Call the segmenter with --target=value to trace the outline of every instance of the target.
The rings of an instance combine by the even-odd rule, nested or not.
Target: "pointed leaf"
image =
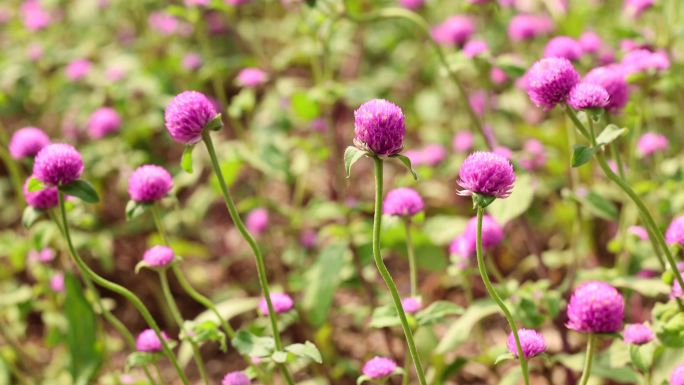
[[[316,362],[320,364],[322,363],[322,359],[321,355],[319,351],[315,345],[309,341],[306,341],[305,344],[298,343],[287,346],[285,350],[299,357],[304,357],[309,358]]]
[[[351,167],[362,157],[367,153],[353,146],[348,146],[345,151],[344,155],[344,159],[346,176],[348,179],[350,176]]]
[[[422,326],[431,324],[442,321],[447,315],[454,315],[463,314],[465,310],[461,307],[451,302],[445,301],[435,301],[426,308],[420,311],[416,315],[416,320],[418,324]]]
[[[503,353],[496,357],[494,364],[495,365],[497,365],[502,362],[516,358],[515,357],[515,356],[509,352],[505,352],[507,353]]]
[[[212,120],[208,122],[204,129],[208,130],[217,131],[223,128],[222,116],[219,112]]]
[[[598,146],[609,144],[627,132],[627,128],[620,128],[614,124],[610,124],[604,128],[604,129],[599,135],[596,140]]]
[[[64,193],[68,195],[76,197],[87,203],[95,203],[99,202],[99,198],[97,193],[94,187],[88,182],[84,180],[77,180],[68,184],[59,186],[59,190]]]
[[[27,187],[28,192],[35,192],[40,191],[46,188],[45,184],[37,179],[34,175],[29,180]]]
[[[25,228],[28,229],[41,217],[42,211],[36,209],[28,205],[24,210],[22,216],[22,223]]]
[[[256,357],[267,357],[272,355],[275,349],[275,340],[271,337],[258,337],[245,330],[239,330],[232,340],[232,344],[241,354]]]
[[[153,363],[158,360],[160,356],[159,354],[143,352],[134,352],[129,354],[126,361],[125,367],[125,371],[128,371],[132,368],[139,367],[143,367],[149,364]]]
[[[288,358],[288,353],[283,351],[275,351],[271,356],[271,358],[274,362],[282,364],[287,362]]]
[[[572,167],[578,167],[590,161],[595,152],[594,148],[576,144],[573,147],[573,152],[571,162]]]
[[[412,167],[410,159],[406,156],[399,154],[395,154],[390,157],[395,158],[401,161],[402,163],[406,168],[412,175],[414,179],[414,180],[418,180],[418,178],[417,174],[413,168]]]
[[[193,171],[193,163],[192,154],[194,147],[195,146],[189,145],[191,146],[186,146],[182,155],[181,162],[181,168],[188,173],[192,173]]]

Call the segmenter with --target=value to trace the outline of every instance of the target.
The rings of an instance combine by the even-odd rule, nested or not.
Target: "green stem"
[[[209,132],[205,130],[202,135],[203,140],[210,156],[212,166],[216,175],[230,216],[233,222],[245,240],[249,245],[255,257],[259,283],[268,309],[268,315],[270,322],[276,349],[280,351],[284,350],[278,327],[276,315],[271,299],[264,258],[258,245],[244,224],[241,218],[226,184],[221,171],[214,146]],[[292,378],[286,366],[280,363],[281,373],[289,385],[294,385]]]
[[[476,252],[478,268],[482,279],[488,293],[500,308],[509,324],[516,344],[518,360],[519,360],[524,380],[525,385],[529,385],[530,384],[526,358],[522,349],[516,325],[512,315],[503,301],[494,288],[488,276],[487,270],[485,266],[482,247],[482,223],[484,211],[484,208],[477,206],[477,235]]]
[[[193,351],[193,356],[200,375],[205,385],[209,385],[209,381],[206,372],[205,366],[197,343],[193,341],[187,330],[185,330],[184,321],[170,288],[167,275],[165,270],[161,270],[159,274],[162,290],[165,299],[173,317],[180,330],[184,333]]]
[[[377,157],[373,157],[374,162],[375,180],[376,186],[372,244],[373,256],[378,270],[389,290],[397,312],[399,316],[410,354],[414,364],[416,372],[420,385],[427,385],[420,359],[414,342],[413,335],[403,308],[399,294],[395,284],[390,274],[385,265],[380,252],[380,239],[382,212],[383,186],[383,160]]]
[[[417,272],[415,253],[411,236],[411,221],[406,219],[405,224],[406,244],[409,263],[411,296],[411,297],[415,297],[418,295]]]
[[[64,237],[67,243],[70,253],[74,260],[82,275],[90,278],[97,284],[124,297],[133,304],[133,305],[140,313],[147,323],[155,332],[162,344],[163,351],[174,367],[184,385],[189,385],[187,377],[179,365],[173,353],[170,349],[166,340],[162,337],[161,330],[149,311],[141,300],[133,293],[127,289],[102,277],[89,268],[89,266],[84,262],[76,251],[71,239],[64,201],[64,195],[60,190],[58,193],[59,206],[64,232]]]
[[[23,177],[20,169],[15,161],[3,145],[0,149],[0,157],[5,164],[7,169],[13,186],[15,191],[15,197],[17,208],[21,210],[25,204],[23,198],[22,183]]]
[[[582,376],[580,380],[579,385],[587,385],[588,381],[591,376],[591,373],[596,342],[596,335],[592,333],[588,336],[587,349]]]

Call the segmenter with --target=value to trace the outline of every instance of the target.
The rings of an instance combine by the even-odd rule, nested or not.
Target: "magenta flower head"
[[[647,49],[636,49],[629,52],[625,55],[620,63],[623,73],[627,76],[642,72],[651,71],[660,71],[667,70],[671,64],[668,55],[663,51],[653,52]]]
[[[597,53],[603,45],[603,43],[599,35],[592,31],[586,31],[579,37],[578,41],[583,53],[588,54],[593,54]]]
[[[69,63],[65,69],[65,73],[68,79],[72,81],[76,81],[80,80],[89,74],[92,68],[92,64],[89,60],[85,59],[78,59]]]
[[[675,218],[674,218],[668,227],[665,234],[665,238],[667,243],[672,245],[677,244],[684,247],[684,216],[680,216]]]
[[[292,298],[288,294],[282,293],[271,293],[270,298],[275,312],[278,314],[286,312],[290,310],[294,307],[294,303]],[[260,311],[264,315],[268,315],[269,311],[267,303],[264,296],[261,300],[258,306]]]
[[[387,215],[406,217],[411,217],[424,210],[424,203],[420,195],[414,190],[410,188],[397,188],[389,192],[385,198],[383,205],[383,213]]]
[[[457,256],[461,258],[458,268],[466,268],[471,257],[475,255],[476,251],[475,247],[476,241],[473,237],[468,234],[462,234],[454,239],[449,246],[449,251],[450,255]]]
[[[486,53],[489,49],[487,42],[483,40],[470,40],[463,48],[463,54],[469,58],[473,58]]]
[[[669,145],[669,142],[666,136],[652,132],[647,132],[642,135],[639,139],[637,143],[637,150],[640,156],[644,157],[649,156],[655,153],[660,152],[666,151]]]
[[[230,372],[226,374],[221,383],[221,385],[249,385],[251,382],[245,373],[241,371],[233,371],[235,372]]]
[[[163,348],[162,341],[158,337],[156,333],[153,329],[146,329],[137,336],[136,343],[136,350],[140,352],[153,353],[160,352]],[[161,335],[166,341],[168,338],[164,332],[162,332]]]
[[[359,148],[365,151],[369,151],[380,156],[387,156],[398,154],[403,148],[403,141],[406,130],[404,120],[404,115],[401,109],[396,105],[388,101],[381,99],[373,99],[363,104],[354,112],[355,122],[355,133],[354,144]]]
[[[256,235],[260,235],[267,229],[269,221],[269,216],[268,211],[264,208],[256,208],[249,212],[247,216],[245,221],[247,229],[252,233]]]
[[[525,143],[523,147],[524,154],[519,162],[522,167],[529,171],[537,170],[544,167],[547,161],[546,152],[544,146],[541,142],[536,139],[528,139]]]
[[[102,107],[95,111],[90,117],[88,123],[88,130],[91,138],[98,139],[115,132],[118,131],[122,123],[122,119],[121,118],[114,108]]]
[[[637,226],[633,225],[628,227],[627,230],[628,233],[633,235],[643,241],[648,241],[649,237],[647,230],[643,227],[641,226]]]
[[[624,342],[629,344],[638,345],[646,344],[654,339],[654,333],[647,325],[643,324],[629,324],[625,326],[623,334],[624,334]]]
[[[240,86],[250,88],[256,87],[263,84],[267,81],[268,77],[267,73],[262,70],[258,68],[251,67],[249,68],[245,68],[240,71],[237,77],[237,82]]]
[[[20,10],[22,21],[24,25],[28,30],[35,31],[43,29],[51,24],[52,20],[52,16],[48,12],[44,10],[39,0],[26,0],[21,4]]]
[[[671,375],[669,379],[669,385],[684,385],[684,364],[682,364],[675,368]]]
[[[482,196],[497,198],[506,198],[511,194],[515,181],[515,174],[513,168],[508,159],[498,154],[490,152],[475,152],[468,156],[463,163],[459,171],[459,179],[458,183],[463,189],[458,195],[469,196],[476,194]]]
[[[589,333],[614,333],[621,329],[624,312],[624,299],[617,289],[606,283],[595,281],[590,281],[579,286],[574,292],[570,299],[567,309],[568,322],[566,326],[570,329],[580,332]]]
[[[188,145],[196,143],[201,140],[201,136],[204,129],[212,119],[214,119],[218,114],[212,102],[202,93],[195,91],[184,91],[174,97],[165,110],[165,121],[166,127],[170,135],[176,142]]]
[[[472,20],[466,16],[457,15],[449,18],[433,28],[431,33],[434,40],[440,44],[450,46],[461,46],[469,40],[475,30],[475,26]]]
[[[399,0],[399,4],[403,7],[411,10],[415,10],[423,6],[425,2],[425,0]]]
[[[550,40],[547,44],[544,50],[544,57],[549,58],[565,58],[571,61],[576,61],[581,58],[583,51],[582,47],[578,41],[566,36],[557,36]]]
[[[579,82],[579,75],[569,60],[565,58],[544,58],[535,63],[526,74],[527,88],[528,95],[534,104],[545,109],[552,109],[555,105],[564,101],[573,87]]]
[[[607,106],[610,98],[608,93],[602,86],[590,83],[581,82],[575,85],[570,92],[567,99],[567,104],[575,110],[596,109],[601,109]]]
[[[413,297],[406,297],[401,300],[402,307],[405,312],[409,314],[413,314],[421,310],[422,308],[422,303],[420,299],[421,298]]]
[[[30,261],[36,261],[42,263],[48,263],[54,260],[56,256],[56,254],[54,250],[48,247],[46,247],[39,251],[37,250],[32,250],[28,253],[28,257]]]
[[[625,14],[633,18],[637,18],[645,11],[650,8],[654,5],[655,0],[625,0],[623,5],[623,9]]]
[[[553,30],[553,24],[551,20],[544,16],[540,16],[525,14],[518,14],[511,19],[508,26],[508,36],[513,42],[528,40],[532,39],[542,34],[548,33]]]
[[[474,141],[473,134],[469,131],[459,131],[453,138],[452,143],[452,147],[455,152],[459,152],[461,153],[470,151],[473,145]]]
[[[365,363],[362,369],[362,373],[366,376],[372,379],[378,379],[387,377],[394,373],[397,368],[397,364],[392,360],[384,357],[376,356]]]
[[[8,147],[11,157],[15,159],[20,159],[34,156],[44,147],[50,143],[50,139],[41,129],[34,127],[25,127],[16,131],[11,138]]]
[[[81,155],[75,148],[67,144],[50,144],[42,149],[36,156],[33,167],[33,175],[40,181],[46,184],[53,186],[68,184],[78,179],[82,174],[84,167]]]
[[[63,292],[65,288],[65,278],[63,273],[61,272],[55,272],[50,279],[50,287],[53,292],[58,293]]]
[[[40,191],[29,192],[28,187],[29,182],[31,178],[30,176],[25,182],[23,186],[23,193],[26,203],[30,206],[37,209],[47,209],[58,206],[58,191],[56,187],[46,187]]]
[[[198,69],[202,66],[203,62],[201,56],[196,53],[189,53],[183,57],[182,62],[182,66],[184,70],[190,71],[194,71]]]
[[[629,97],[629,89],[623,73],[621,69],[618,65],[608,65],[610,66],[598,67],[590,71],[584,78],[583,82],[586,83],[596,84],[601,86],[609,93],[609,100],[606,107],[609,111],[614,112],[621,110],[627,104]]]
[[[518,330],[518,334],[524,357],[527,359],[534,357],[546,351],[547,347],[543,335],[534,330],[522,328]],[[508,351],[516,357],[518,357],[517,347],[513,333],[511,332],[508,337],[507,344]]]
[[[485,251],[493,249],[503,241],[504,237],[503,229],[494,218],[489,215],[484,215],[482,222],[482,246]],[[473,217],[468,222],[462,236],[464,238],[470,243],[469,248],[474,251],[476,246],[477,228],[477,217]]]
[[[162,167],[155,165],[143,165],[136,169],[129,178],[128,183],[128,190],[130,198],[134,201],[144,203],[149,203],[157,201],[165,197],[169,192],[173,186],[173,181],[171,175]]]
[[[168,265],[173,262],[175,258],[175,254],[171,248],[165,246],[161,246],[157,245],[149,249],[145,252],[143,256],[143,260],[147,266],[154,268],[164,267]]]

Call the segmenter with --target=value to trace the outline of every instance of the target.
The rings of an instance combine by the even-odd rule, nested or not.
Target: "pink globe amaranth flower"
[[[582,82],[575,85],[570,92],[567,99],[567,104],[575,110],[594,109],[602,109],[608,105],[610,97],[607,91],[602,86],[595,84]]]
[[[54,260],[56,256],[56,254],[54,250],[48,247],[46,247],[39,251],[37,250],[31,250],[28,254],[28,258],[30,261],[34,261],[42,263],[48,263]]]
[[[303,247],[307,249],[311,249],[315,248],[318,242],[318,236],[317,232],[311,229],[307,229],[300,233],[300,243]]]
[[[154,11],[148,17],[148,23],[149,27],[164,36],[169,36],[175,34],[183,36],[189,36],[192,32],[192,27],[190,24],[180,21],[174,16],[162,11]]]
[[[44,51],[44,49],[42,45],[38,43],[33,43],[27,47],[26,53],[28,58],[32,61],[37,61],[41,58],[42,58]]]
[[[410,188],[398,188],[390,191],[387,195],[383,203],[383,213],[387,215],[407,217],[411,217],[424,210],[424,202],[418,193],[414,190]]]
[[[648,232],[647,231],[644,227],[640,226],[629,226],[627,230],[628,233],[634,235],[643,241],[647,241],[649,238]]]
[[[513,157],[513,152],[510,148],[503,146],[498,146],[493,149],[493,153],[494,153],[503,157],[509,161],[511,161]]]
[[[105,70],[105,78],[111,82],[117,82],[121,80],[126,76],[126,72],[124,69],[117,67],[110,67]]]
[[[52,186],[56,186],[70,183],[78,179],[82,174],[84,167],[81,155],[72,145],[57,143],[59,144],[50,144],[45,147],[36,155],[33,167],[33,174],[39,181]]]
[[[244,372],[240,371],[233,371],[235,372],[230,372],[226,374],[221,383],[221,385],[249,385],[251,382]]]
[[[525,142],[523,149],[524,155],[520,160],[520,165],[524,168],[529,171],[537,170],[543,168],[546,164],[547,159],[545,149],[542,143],[535,139],[530,139]]]
[[[461,46],[469,40],[475,30],[475,26],[472,20],[466,16],[457,15],[449,18],[440,24],[434,27],[431,32],[432,38],[439,44],[450,46]]]
[[[414,167],[424,165],[435,166],[442,162],[446,157],[446,151],[443,146],[437,144],[433,144],[425,147],[421,149],[405,151],[405,155],[411,160],[411,163]]]
[[[684,245],[684,216],[681,216],[674,218],[668,227],[665,234],[665,239],[667,243],[672,245],[675,244]]]
[[[60,293],[64,291],[65,287],[65,279],[64,274],[60,272],[55,272],[50,279],[50,287],[52,291],[56,293]]]
[[[34,208],[43,210],[58,206],[58,191],[56,187],[46,187],[41,190],[32,192],[28,192],[28,185],[31,178],[30,176],[25,182],[23,186],[23,193],[26,203],[30,206]]]
[[[51,24],[52,20],[52,16],[46,11],[43,8],[38,0],[25,0],[20,7],[20,12],[23,24],[28,30],[35,31],[43,29]]]
[[[603,47],[600,51],[598,55],[598,63],[603,66],[616,63],[615,62],[615,53],[611,48],[607,47]]]
[[[354,144],[359,148],[363,150],[370,151],[379,156],[387,156],[398,154],[403,148],[403,141],[406,130],[404,120],[404,115],[401,109],[396,105],[388,101],[381,99],[373,99],[363,104],[354,112],[355,124],[355,133]]]
[[[173,181],[171,175],[162,167],[155,165],[144,165],[137,168],[130,176],[128,182],[128,192],[131,199],[137,202],[149,203],[157,201],[165,197],[169,192],[173,186]]]
[[[667,70],[671,64],[668,55],[663,51],[653,52],[647,49],[635,49],[635,50],[628,52],[623,58],[620,65],[625,76],[629,76],[637,73],[649,71],[660,71]]]
[[[456,133],[452,141],[452,147],[454,151],[462,153],[467,152],[471,150],[473,146],[474,140],[473,134],[469,131],[461,131]]]
[[[590,281],[579,286],[574,292],[567,307],[567,313],[568,321],[566,326],[570,329],[580,332],[589,333],[614,333],[621,329],[624,312],[624,301],[622,296],[617,289],[606,283],[597,281]]]
[[[493,67],[490,71],[490,78],[492,82],[496,85],[500,85],[506,83],[509,79],[509,77],[505,71],[498,67]]]
[[[66,77],[72,81],[78,81],[82,79],[89,74],[92,68],[92,64],[89,60],[85,59],[76,59],[68,64],[65,70]]]
[[[256,235],[262,234],[267,229],[269,222],[269,216],[268,211],[264,208],[256,208],[248,213],[245,221],[247,229],[252,233]]]
[[[467,268],[470,263],[471,258],[475,255],[475,242],[468,238],[463,235],[457,237],[450,243],[449,248],[449,252],[451,256],[457,257],[457,260],[455,262],[455,266],[459,269],[463,269]]]
[[[511,19],[508,26],[508,37],[515,42],[519,41],[530,40],[540,35],[548,33],[553,30],[553,22],[548,17],[526,14],[518,14]]]
[[[122,123],[122,119],[121,118],[115,109],[108,107],[102,107],[92,113],[88,121],[88,131],[91,138],[98,139],[106,136],[107,135],[118,131]]]
[[[571,61],[576,61],[581,58],[583,51],[582,47],[579,42],[578,42],[572,38],[565,36],[557,36],[550,40],[547,44],[544,50],[544,57],[549,58],[565,58]]]
[[[616,112],[622,109],[627,104],[629,97],[629,88],[624,75],[620,67],[616,65],[607,65],[609,66],[598,67],[592,70],[584,77],[583,82],[602,86],[608,92],[609,100],[605,108],[612,112]]]
[[[494,218],[488,215],[484,215],[482,222],[482,246],[485,251],[493,249],[503,241],[504,237],[503,229]],[[477,217],[472,217],[467,224],[462,237],[466,239],[470,243],[469,248],[475,252],[477,233]]]
[[[415,10],[423,6],[425,2],[425,0],[398,0],[399,4],[403,7],[408,9]]]
[[[198,69],[202,66],[203,62],[201,56],[196,53],[189,53],[183,57],[182,62],[182,68],[188,71],[193,71]]]
[[[384,357],[376,356],[365,363],[362,369],[362,373],[366,376],[372,379],[378,379],[390,376],[397,368],[397,364],[392,360]]]
[[[143,260],[148,266],[153,267],[164,267],[172,263],[175,259],[175,255],[172,249],[168,247],[158,245],[146,250],[143,256]]]
[[[583,54],[597,54],[603,45],[602,40],[598,34],[592,31],[587,31],[582,34],[578,40],[579,46],[581,47]]]
[[[288,294],[282,293],[271,293],[270,296],[273,307],[276,314],[284,313],[290,310],[294,307],[294,303],[292,298]],[[264,315],[269,315],[269,310],[264,296],[262,298],[258,306],[260,311]]]
[[[33,157],[42,149],[50,143],[50,139],[40,128],[32,127],[25,127],[16,131],[11,138],[8,147],[10,155],[14,159],[20,159],[29,157]]]
[[[268,77],[266,72],[258,68],[252,67],[242,69],[238,74],[237,79],[237,84],[243,87],[251,88],[259,86],[263,84],[267,81]]]
[[[579,75],[569,60],[565,58],[544,58],[535,63],[526,74],[527,90],[529,96],[532,102],[539,107],[547,109],[553,108],[557,104],[565,101],[572,88],[579,82]]]
[[[643,324],[627,324],[624,329],[623,333],[624,337],[624,342],[629,344],[638,345],[642,345],[648,343],[654,339],[654,333],[647,325]]]
[[[165,121],[166,127],[170,135],[176,142],[188,145],[196,143],[201,140],[201,136],[205,127],[210,121],[216,117],[218,113],[213,104],[204,94],[196,91],[184,91],[174,97],[165,110]]]
[[[476,194],[498,198],[506,198],[511,194],[515,181],[515,174],[513,168],[508,159],[498,154],[490,152],[475,152],[468,156],[463,163],[459,171],[459,179],[458,183],[464,190],[458,193],[465,196]]]
[[[481,55],[489,51],[489,48],[487,42],[483,40],[471,40],[467,42],[463,48],[463,53],[466,57],[471,58]]]
[[[469,104],[472,109],[478,117],[483,117],[484,114],[487,107],[488,100],[488,96],[486,91],[482,90],[478,90],[472,93],[471,93],[468,99]]]
[[[669,145],[668,139],[663,135],[652,132],[647,132],[642,135],[639,139],[637,143],[637,150],[640,156],[644,157],[649,156],[657,152],[662,152],[666,151]]]
[[[645,11],[653,6],[656,0],[625,0],[623,4],[623,9],[626,15],[633,18],[637,18]]]
[[[422,303],[420,299],[421,298],[413,297],[406,297],[401,300],[402,307],[405,312],[409,314],[413,314],[421,310],[422,308]]]
[[[547,348],[543,335],[534,330],[521,328],[522,329],[518,329],[518,334],[522,351],[525,358],[528,359],[545,352]],[[518,352],[513,333],[511,332],[508,337],[507,344],[508,351],[517,358],[518,356]]]
[[[163,348],[162,341],[158,337],[156,333],[153,329],[144,329],[138,336],[136,340],[136,350],[140,352],[153,353],[160,352]],[[162,330],[161,335],[164,340],[168,340],[167,336]]]
[[[684,364],[682,364],[675,368],[672,373],[669,379],[669,385],[684,385]]]

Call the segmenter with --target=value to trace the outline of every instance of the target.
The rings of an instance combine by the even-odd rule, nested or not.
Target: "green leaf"
[[[532,204],[534,199],[534,190],[532,177],[528,174],[521,174],[517,179],[511,195],[505,199],[497,199],[487,207],[487,211],[496,219],[499,224],[503,225],[518,217],[527,211]]]
[[[76,197],[87,203],[95,203],[99,202],[99,198],[97,193],[93,186],[88,182],[84,180],[79,179],[72,182],[68,184],[59,186],[59,190],[64,193],[68,195]]]
[[[31,176],[28,183],[27,188],[28,192],[35,192],[40,191],[46,188],[46,185],[42,182],[38,180],[35,176]]]
[[[390,155],[391,158],[395,158],[401,161],[401,162],[405,167],[412,175],[414,179],[414,180],[418,180],[418,178],[417,174],[413,168],[410,159],[406,156],[400,154]]]
[[[287,362],[288,360],[288,353],[283,351],[275,351],[271,356],[271,358],[274,362],[282,364]]]
[[[375,328],[393,327],[396,326],[401,325],[401,321],[395,308],[394,305],[389,304],[387,305],[381,306],[374,309],[369,326]]]
[[[312,120],[316,118],[320,115],[320,109],[318,103],[310,97],[304,92],[297,92],[292,95],[290,99],[290,104],[293,111],[296,116],[301,119],[306,120]]]
[[[515,357],[512,353],[508,352],[506,352],[497,356],[494,362],[494,365],[497,365],[502,362],[509,360],[515,359]]]
[[[473,207],[478,207],[485,208],[492,204],[496,199],[496,197],[495,196],[485,195],[474,193],[472,195]]]
[[[451,325],[435,350],[436,354],[444,354],[451,351],[464,342],[471,336],[472,328],[483,319],[497,313],[499,308],[494,302],[488,299],[481,299],[473,302],[466,310],[464,314]]]
[[[584,204],[592,213],[599,217],[609,220],[617,220],[618,218],[619,212],[616,206],[612,202],[595,192],[590,190],[585,197],[579,197],[580,202]]]
[[[652,313],[655,320],[653,329],[657,337],[664,346],[672,348],[684,348],[684,314],[678,308],[676,301],[670,301],[664,304],[658,302],[654,307]]]
[[[23,211],[22,216],[22,224],[26,229],[30,229],[35,222],[41,218],[43,212],[28,205]]]
[[[220,329],[218,323],[209,320],[198,323],[190,321],[186,323],[190,325],[191,335],[191,340],[200,346],[206,342],[214,342],[219,343],[220,349],[225,352],[227,350],[226,335]]]
[[[291,353],[298,357],[302,357],[311,359],[316,362],[320,364],[322,363],[322,359],[321,355],[319,351],[315,345],[309,341],[306,341],[305,344],[298,343],[290,345],[284,348],[286,351]]]
[[[345,151],[344,156],[345,170],[347,178],[351,177],[350,176],[351,167],[362,157],[367,154],[365,152],[353,146],[348,146]]]
[[[133,201],[135,200],[128,200],[125,210],[126,214],[126,219],[131,220],[147,212],[150,206],[149,204]]]
[[[605,127],[603,131],[600,133],[596,139],[598,146],[609,144],[627,132],[627,128],[620,128],[614,124],[610,124]]]
[[[576,144],[573,146],[573,150],[571,162],[572,167],[578,167],[590,161],[593,156],[595,152],[594,148]]]
[[[155,362],[160,358],[160,355],[155,353],[141,352],[134,352],[128,355],[125,366],[125,371],[129,371],[131,368],[142,367],[146,366]]]
[[[345,257],[348,252],[348,246],[344,243],[335,243],[323,249],[312,267],[307,271],[306,276],[307,284],[305,288],[302,305],[306,311],[306,315],[310,322],[315,326],[320,326],[326,321],[327,315],[332,304],[334,294],[341,281],[340,271],[345,267]]]
[[[193,171],[193,161],[192,154],[194,147],[194,145],[189,145],[187,146],[186,146],[183,152],[181,159],[181,167],[184,171],[188,173],[192,173]]]
[[[204,129],[206,130],[217,131],[223,128],[223,123],[221,114],[219,113],[211,120],[205,125]]]
[[[651,342],[643,345],[629,345],[630,359],[632,363],[640,372],[644,373],[648,373],[654,362],[654,360],[658,346],[655,342]]]
[[[463,314],[466,311],[461,307],[451,302],[445,301],[435,301],[426,308],[418,312],[415,317],[418,324],[422,326],[433,324],[442,321],[446,316]]]
[[[357,380],[356,384],[359,385],[363,384],[365,382],[373,380],[369,377],[365,375],[362,375],[358,377]]]
[[[240,329],[232,340],[232,344],[241,354],[250,356],[251,357],[268,357],[272,355],[275,350],[275,340],[271,337],[260,337],[250,333],[250,332]]]

